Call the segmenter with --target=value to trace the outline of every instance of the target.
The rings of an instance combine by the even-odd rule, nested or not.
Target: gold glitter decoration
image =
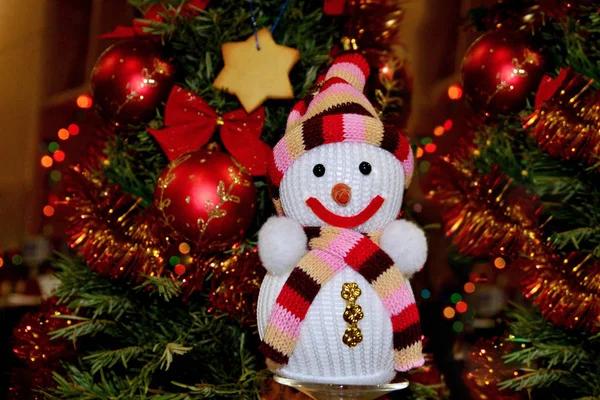
[[[525,69],[527,64],[532,64],[538,66],[540,65],[540,55],[526,48],[523,51],[523,61],[519,62],[517,58],[512,58],[512,68],[509,74],[507,74],[502,80],[502,76],[499,72],[497,78],[499,82],[496,86],[496,90],[487,99],[486,106],[489,106],[497,95],[506,91],[510,91],[514,90],[514,86],[509,82],[515,82],[515,78],[524,78],[528,76],[527,70]]]
[[[134,89],[129,93],[127,95],[124,102],[118,106],[116,115],[119,115],[125,106],[132,102],[144,100],[144,96],[139,94],[138,90],[148,87],[156,87],[158,84],[155,78],[159,75],[163,75],[170,76],[170,70],[168,64],[156,58],[153,61],[153,71],[149,72],[148,68],[143,68],[141,72],[143,77],[142,81],[139,85],[139,88]]]
[[[205,205],[208,216],[207,220],[200,218],[197,221],[201,239],[209,225],[209,224],[214,218],[224,218],[227,214],[226,210],[222,209],[225,203],[230,202],[239,204],[241,199],[237,196],[231,194],[233,190],[238,184],[248,188],[252,184],[249,180],[242,178],[241,169],[236,172],[233,167],[229,167],[228,170],[229,175],[232,180],[232,182],[226,189],[224,181],[219,181],[217,188],[217,193],[220,200],[218,204],[214,205],[211,201],[206,200]]]
[[[168,186],[176,177],[174,169],[189,159],[192,155],[187,154],[177,158],[169,163],[167,167],[167,173],[163,176],[159,177],[157,184],[160,189],[160,194],[159,198],[155,200],[155,205],[157,209],[161,212],[162,216],[162,221],[164,225],[169,225],[174,221],[175,217],[172,215],[166,215],[165,209],[169,207],[171,203],[171,199],[164,198],[164,191]],[[193,175],[190,175],[190,179],[193,179]]]
[[[353,348],[363,341],[363,336],[361,331],[358,327],[358,322],[364,318],[364,314],[361,306],[356,304],[357,299],[362,293],[362,292],[357,283],[344,283],[342,289],[341,294],[342,298],[348,302],[343,315],[344,319],[349,325],[343,336],[343,343],[352,348]]]

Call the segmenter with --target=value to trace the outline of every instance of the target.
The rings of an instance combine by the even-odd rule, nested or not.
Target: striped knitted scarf
[[[378,245],[380,232],[366,235],[347,229],[327,226],[319,228],[305,228],[309,241],[309,251],[292,271],[281,291],[272,310],[260,349],[267,358],[267,365],[272,369],[280,368],[287,364],[295,348],[303,321],[320,288],[347,265],[361,274],[377,292],[392,321],[395,370],[404,371],[421,366],[423,362],[419,314],[410,287],[392,260]]]

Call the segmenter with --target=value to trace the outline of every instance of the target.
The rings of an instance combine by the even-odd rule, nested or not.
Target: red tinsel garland
[[[453,236],[453,240],[462,254],[475,257],[492,257],[503,255],[514,259],[513,266],[521,273],[524,295],[540,308],[544,316],[554,323],[567,328],[585,329],[591,332],[597,332],[600,319],[600,259],[581,253],[561,254],[547,244],[538,219],[541,209],[534,198],[521,185],[513,185],[511,180],[494,167],[488,174],[478,175],[472,171],[476,169],[462,161],[469,157],[458,156],[452,159],[447,157],[442,160],[442,166],[438,172],[433,174],[429,197],[441,205],[441,216],[448,236]]]
[[[67,240],[70,246],[78,251],[95,271],[113,278],[126,278],[141,279],[140,274],[162,276],[166,263],[161,250],[169,244],[159,233],[159,226],[151,214],[140,206],[141,200],[123,192],[119,187],[106,182],[104,177],[94,172],[95,168],[87,168],[80,166],[73,166],[66,185],[67,196],[64,203],[72,212],[68,218]]]
[[[517,347],[512,343],[499,338],[482,339],[478,340],[473,349],[467,355],[465,363],[465,369],[463,373],[463,380],[468,387],[471,398],[479,400],[519,400],[528,398],[527,393],[523,392],[516,392],[510,389],[500,390],[497,385],[501,382],[524,374],[522,371],[511,367],[505,363],[502,357],[514,351]]]
[[[441,216],[448,236],[453,236],[455,243],[462,254],[475,257],[483,257],[495,254],[516,257],[523,252],[530,253],[539,243],[537,236],[538,216],[540,208],[535,199],[520,186],[514,185],[512,180],[501,173],[498,167],[494,167],[488,174],[480,175],[473,172],[474,168],[463,165],[460,160],[462,155],[454,158],[444,157],[441,161],[437,173],[433,173],[428,197],[438,203],[441,208]]]
[[[179,246],[163,232],[154,207],[144,208],[140,205],[141,200],[123,192],[118,186],[110,184],[103,175],[94,172],[101,168],[77,166],[73,169],[67,184],[67,194],[64,203],[71,211],[68,221],[67,235],[70,246],[78,250],[92,270],[115,279],[127,279],[137,283],[143,280],[144,276],[165,277],[181,282],[181,292],[185,299],[195,293],[205,292],[208,296],[208,306],[211,311],[227,313],[249,324],[253,323],[260,282],[264,273],[255,248],[240,250],[240,244],[235,244],[227,251],[207,253],[191,243],[184,257],[178,250]],[[175,266],[170,265],[169,259],[176,254],[182,261]]]
[[[65,360],[75,355],[75,349],[72,342],[64,339],[51,339],[49,333],[56,330],[67,327],[71,324],[71,320],[59,317],[71,314],[65,305],[56,305],[56,299],[52,298],[42,303],[40,310],[27,313],[13,330],[13,353],[29,367],[13,371],[11,378],[11,383],[9,391],[9,399],[32,399],[45,398],[36,392],[36,390],[46,389],[55,385],[51,374],[60,368],[60,361]]]
[[[561,157],[567,160],[581,160],[590,164],[597,163],[600,152],[600,93],[591,87],[593,81],[569,71],[564,79],[556,89],[553,96],[545,102],[524,120],[524,126],[537,141],[540,147],[554,157]]]
[[[551,249],[543,247],[533,258],[520,258],[515,265],[523,273],[522,282],[525,296],[540,308],[545,318],[558,325],[573,329],[585,329],[593,333],[599,332],[600,310],[600,261],[588,254],[573,252],[564,257],[553,253]]]

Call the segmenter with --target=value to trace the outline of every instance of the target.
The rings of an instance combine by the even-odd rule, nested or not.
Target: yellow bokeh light
[[[43,167],[48,168],[52,166],[54,161],[53,160],[50,156],[46,155],[41,158],[41,163]]]
[[[188,254],[190,251],[190,246],[186,243],[184,242],[179,245],[179,249],[180,253],[184,254]]]
[[[67,140],[70,136],[70,132],[66,129],[65,128],[61,128],[58,132],[58,135],[59,139],[63,140]]]
[[[471,282],[467,282],[466,284],[465,282],[464,289],[465,293],[469,293],[469,294],[474,292],[475,290],[475,284]]]
[[[504,269],[506,265],[506,261],[501,257],[499,257],[494,260],[494,266],[499,269]]]
[[[83,95],[78,96],[77,100],[76,100],[78,107],[85,109],[91,108],[92,106],[92,100],[91,96],[87,94],[83,94]]]
[[[443,311],[443,314],[445,318],[450,319],[454,318],[455,314],[456,314],[454,309],[451,307],[445,307]]]
[[[452,100],[457,100],[461,98],[463,93],[462,87],[461,86],[457,84],[452,84],[448,89],[448,97]]]

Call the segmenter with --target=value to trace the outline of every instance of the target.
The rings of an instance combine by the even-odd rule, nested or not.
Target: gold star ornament
[[[214,87],[227,91],[237,97],[246,112],[251,113],[261,105],[266,99],[290,99],[294,97],[293,89],[289,79],[289,73],[300,57],[300,52],[296,49],[276,44],[267,28],[263,28],[257,34],[260,49],[257,49],[256,40],[254,34],[243,42],[231,42],[222,44],[222,52],[225,65],[213,83]]]

